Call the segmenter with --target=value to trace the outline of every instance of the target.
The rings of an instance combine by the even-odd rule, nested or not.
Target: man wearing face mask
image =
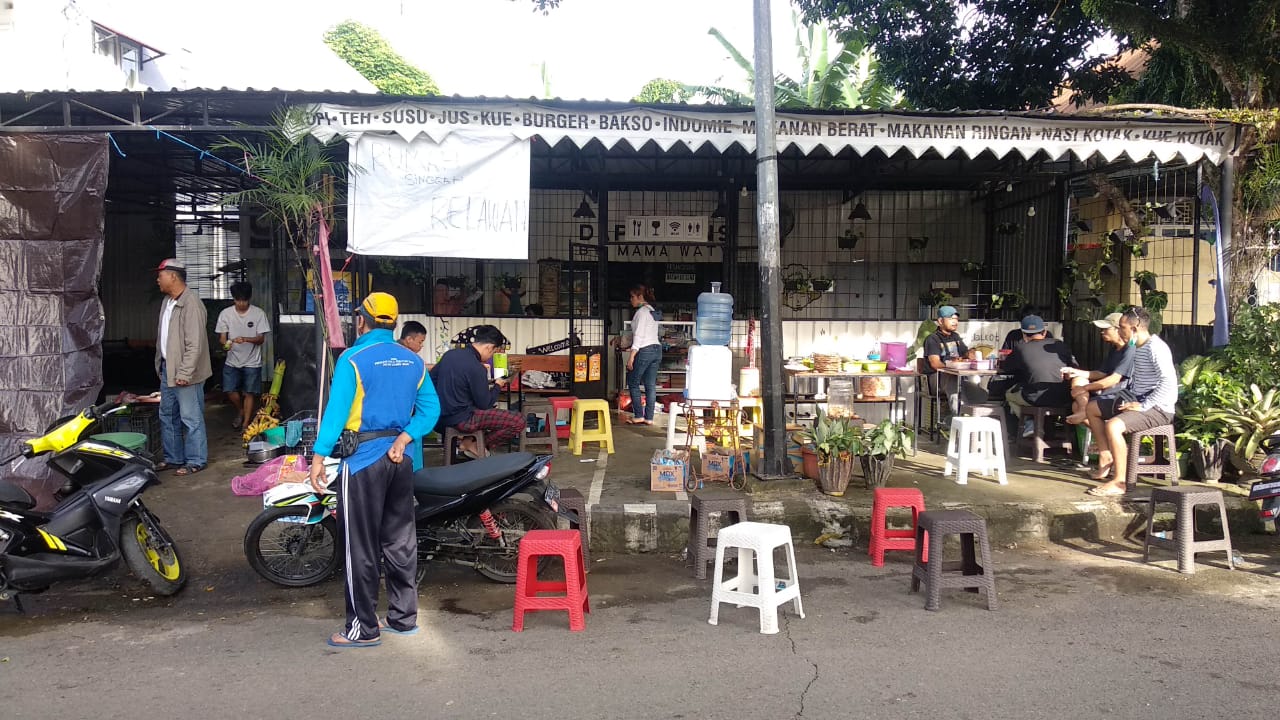
[[[1098,418],[1090,417],[1090,424],[1099,449],[1099,469],[1090,475],[1093,479],[1104,480],[1111,475],[1111,480],[1087,491],[1091,495],[1107,497],[1122,496],[1126,493],[1127,434],[1172,423],[1178,391],[1177,376],[1170,349],[1164,341],[1149,331],[1150,315],[1145,308],[1135,307],[1122,314],[1118,327],[1121,338],[1134,347],[1132,376],[1123,392],[1111,397],[1097,399]]]
[[[945,305],[938,308],[936,322],[938,329],[926,338],[923,347],[925,359],[924,377],[928,385],[929,395],[946,399],[945,407],[952,410],[955,406],[955,396],[959,389],[958,380],[955,376],[940,374],[939,370],[946,368],[946,361],[971,358],[973,354],[958,333],[959,318],[955,306]],[[937,423],[943,428],[948,427],[942,418],[936,418]]]

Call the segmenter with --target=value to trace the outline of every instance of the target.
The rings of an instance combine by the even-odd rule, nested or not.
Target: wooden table
[[[960,385],[966,377],[989,378],[1004,374],[1000,370],[990,369],[974,369],[966,368],[944,367],[939,373],[957,377],[957,402],[956,415],[962,415],[963,404],[964,400]],[[1003,402],[1003,397],[999,399]]]

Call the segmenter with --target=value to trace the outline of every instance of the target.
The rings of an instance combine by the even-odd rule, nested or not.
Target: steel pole
[[[782,379],[783,349],[781,316],[781,273],[779,223],[779,207],[772,53],[770,0],[754,0],[754,72],[757,181],[756,208],[758,235],[759,274],[761,286],[761,334],[760,351],[765,427],[764,460],[756,474],[763,479],[784,477],[790,470],[786,452],[786,423]]]

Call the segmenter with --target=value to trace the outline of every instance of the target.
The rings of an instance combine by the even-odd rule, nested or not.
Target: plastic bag
[[[297,455],[286,455],[272,459],[256,468],[248,474],[234,477],[231,482],[232,492],[239,496],[256,496],[279,484],[293,482],[307,482],[309,478],[309,465],[305,456]]]

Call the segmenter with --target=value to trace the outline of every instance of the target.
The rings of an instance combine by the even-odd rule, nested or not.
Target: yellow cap
[[[361,306],[361,310],[368,316],[378,321],[393,322],[398,318],[398,304],[394,296],[383,292],[373,292],[367,296]]]

